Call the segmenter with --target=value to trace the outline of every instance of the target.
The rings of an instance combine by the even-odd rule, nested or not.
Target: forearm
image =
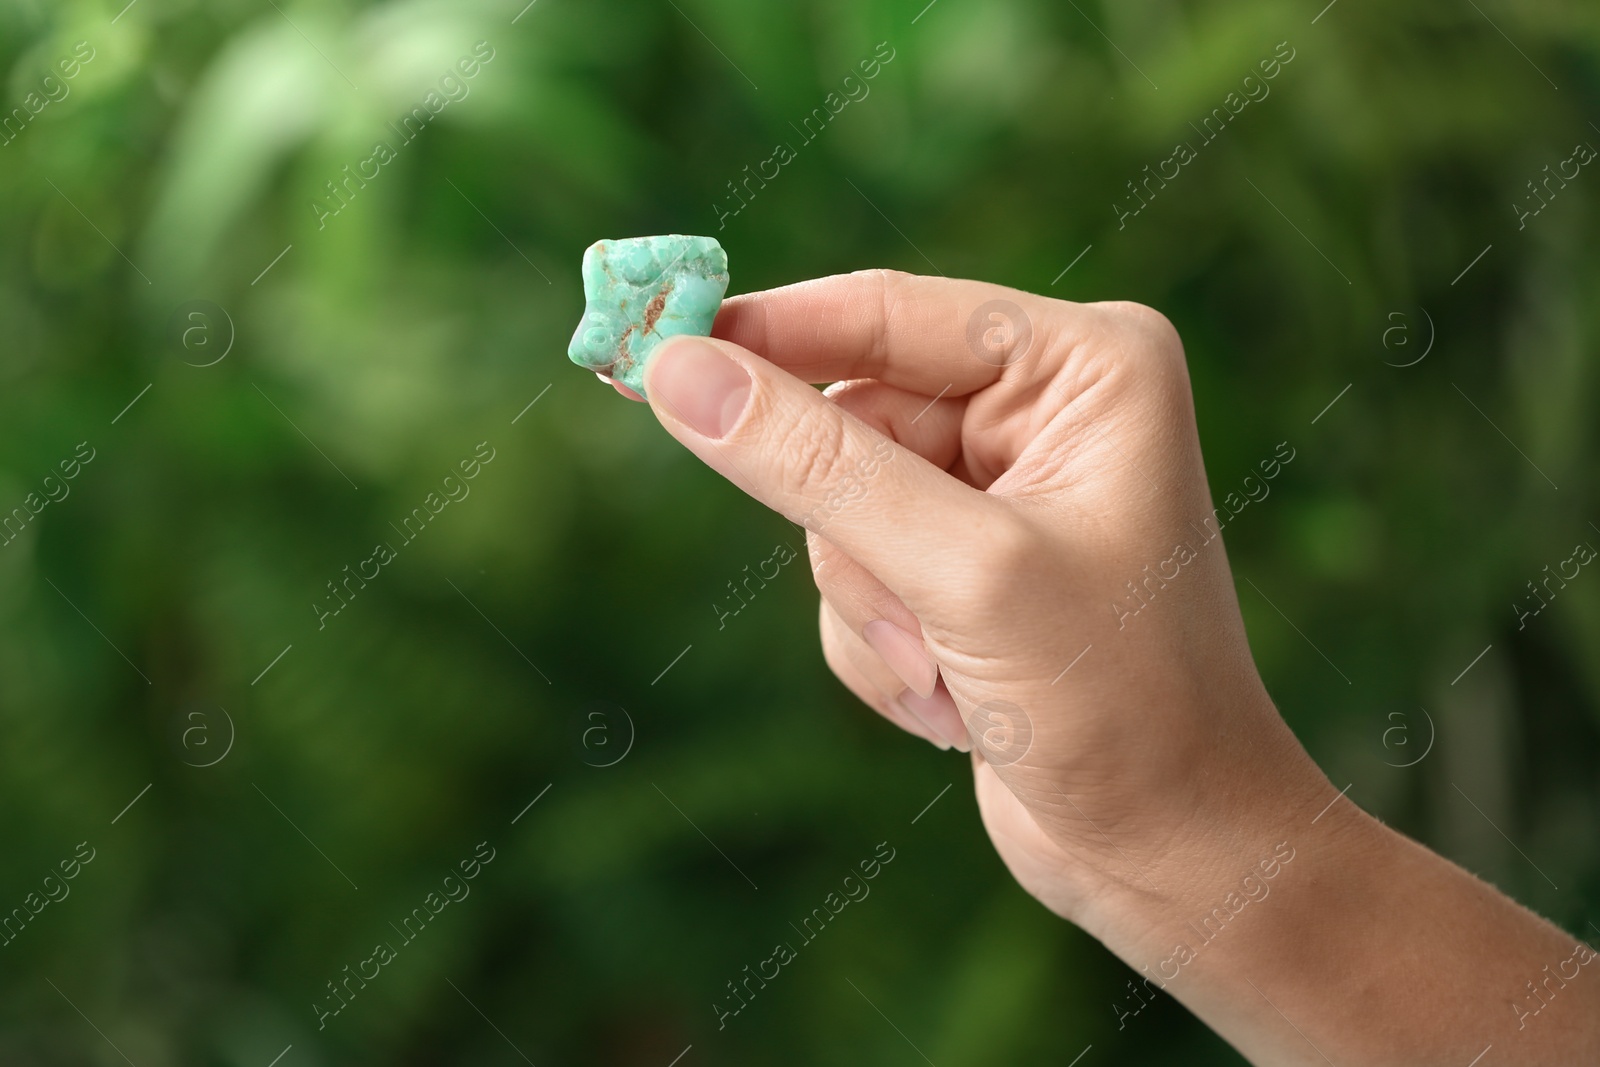
[[[1198,807],[1182,843],[1149,855],[1135,874],[1101,896],[1084,923],[1140,974],[1139,995],[1172,994],[1258,1065],[1336,1064],[1340,1067],[1505,1064],[1533,1067],[1600,1062],[1600,963],[1584,945],[1471,875],[1373,819],[1335,791],[1301,753],[1309,775],[1291,770],[1252,800],[1253,789],[1239,790],[1224,802],[1250,808],[1210,832],[1204,824],[1221,809]],[[1129,1011],[1141,1003],[1128,994]]]

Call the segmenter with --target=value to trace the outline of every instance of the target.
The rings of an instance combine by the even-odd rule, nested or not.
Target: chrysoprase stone
[[[598,241],[585,250],[581,270],[587,307],[569,345],[568,354],[573,363],[606,375],[644,396],[643,367],[648,354],[665,338],[682,334],[708,336],[729,281],[726,253],[713,237],[666,235]]]

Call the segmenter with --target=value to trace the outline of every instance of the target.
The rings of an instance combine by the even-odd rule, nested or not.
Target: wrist
[[[1505,898],[1488,885],[1381,823],[1333,787],[1301,751],[1302,766],[1263,789],[1243,789],[1224,803],[1200,803],[1167,848],[1141,862],[1144,877],[1105,879],[1078,921],[1134,969],[1143,999],[1164,991],[1184,1005],[1255,1064],[1466,1064],[1492,1046],[1529,1065],[1595,1062],[1600,1053],[1600,982],[1565,977],[1583,958],[1576,939]],[[1564,979],[1553,994],[1530,985],[1550,972],[1555,967]],[[1143,1006],[1129,997],[1127,1015]]]
[[[1180,946],[1228,925],[1274,892],[1307,848],[1359,855],[1375,849],[1384,828],[1363,814],[1358,821],[1336,816],[1337,809],[1357,810],[1327,781],[1261,690],[1241,701],[1233,711],[1205,715],[1213,735],[1184,761],[1184,773],[1167,775],[1168,788],[1154,799],[1150,813],[1135,830],[1128,821],[1091,833],[1103,848],[1072,872],[1066,896],[1074,902],[1068,917],[1132,963],[1131,952],[1143,953],[1134,969],[1149,964],[1151,973]]]

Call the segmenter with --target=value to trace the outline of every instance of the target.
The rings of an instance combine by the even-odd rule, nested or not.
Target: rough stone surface
[[[708,336],[729,281],[726,254],[714,237],[666,235],[598,241],[585,251],[581,270],[587,307],[569,345],[568,354],[573,363],[606,375],[644,396],[643,367],[648,354],[665,338],[681,334]]]

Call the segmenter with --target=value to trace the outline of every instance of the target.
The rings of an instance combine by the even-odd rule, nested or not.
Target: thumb
[[[815,533],[825,530],[828,539],[871,571],[915,611],[917,602],[927,603],[954,576],[969,572],[993,552],[996,537],[1012,531],[1021,536],[1020,522],[1001,501],[962,482],[877,431],[808,384],[738,345],[719,339],[679,336],[664,341],[650,354],[643,372],[648,402],[665,429],[711,467],[754,498]]]

